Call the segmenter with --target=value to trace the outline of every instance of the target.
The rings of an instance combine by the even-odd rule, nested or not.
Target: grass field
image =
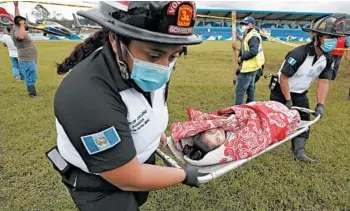
[[[310,165],[294,161],[290,153],[290,142],[268,153],[208,184],[202,185],[200,189],[193,189],[180,185],[162,190],[152,192],[147,203],[143,206],[141,210],[206,210],[210,211],[239,210],[350,210],[350,102],[346,99],[350,83],[350,71],[343,61],[338,78],[331,86],[325,109],[325,116],[313,127],[307,150],[311,156],[319,158],[321,163]],[[0,211],[35,210],[76,210],[74,205],[63,185],[58,174],[46,159],[45,152],[55,144],[56,136],[52,103],[55,91],[63,77],[56,75],[55,64],[68,55],[76,42],[36,42],[39,54],[38,67],[39,77],[37,89],[40,99],[30,99],[27,95],[24,84],[13,80],[6,48],[0,48],[0,207]],[[208,41],[199,46],[189,47],[189,58],[180,58],[171,82],[168,104],[170,116],[170,123],[184,120],[186,116],[186,108],[193,107],[205,111],[211,111],[232,105],[234,97],[232,83],[231,55],[232,53],[230,41]],[[266,57],[265,73],[277,71],[285,55],[292,48],[274,43],[263,43]],[[259,101],[268,100],[269,93],[267,86],[269,81],[262,78],[257,85],[256,96]],[[315,105],[315,85],[308,92],[313,109]]]

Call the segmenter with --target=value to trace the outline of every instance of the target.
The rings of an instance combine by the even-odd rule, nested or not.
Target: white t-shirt
[[[6,44],[9,52],[9,56],[12,57],[16,57],[16,58],[18,57],[17,48],[16,48],[12,39],[10,35],[6,34],[4,34],[1,41],[2,41],[2,43]]]

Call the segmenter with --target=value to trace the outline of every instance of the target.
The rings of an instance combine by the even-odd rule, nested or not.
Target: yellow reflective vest
[[[265,62],[264,52],[263,51],[262,44],[262,40],[260,34],[254,29],[252,29],[245,37],[243,41],[243,50],[249,52],[249,47],[248,43],[250,39],[254,36],[258,37],[260,41],[259,45],[258,54],[254,57],[248,60],[242,61],[241,72],[244,73],[252,72],[257,70],[260,69]]]

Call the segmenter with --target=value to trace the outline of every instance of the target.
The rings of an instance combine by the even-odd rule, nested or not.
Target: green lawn
[[[313,127],[307,150],[311,156],[318,158],[322,161],[314,166],[294,161],[290,153],[290,142],[223,176],[198,189],[193,189],[180,185],[151,193],[148,201],[141,210],[294,210],[350,210],[350,106],[350,102],[346,99],[350,85],[350,72],[344,61],[337,79],[331,86],[325,109],[325,116]],[[0,207],[0,211],[29,210],[76,210],[74,205],[63,185],[58,174],[46,159],[45,152],[55,144],[56,136],[52,103],[55,91],[63,77],[56,75],[55,64],[68,55],[76,43],[72,42],[36,42],[39,54],[38,67],[39,77],[37,89],[40,99],[30,99],[27,95],[24,84],[13,80],[6,48],[0,48]],[[170,123],[186,119],[186,109],[191,106],[204,111],[211,111],[232,105],[234,96],[232,82],[232,53],[230,41],[208,41],[199,46],[189,47],[189,58],[180,58],[171,82],[168,104],[170,115]],[[280,44],[264,42],[264,49],[266,58],[265,73],[278,71],[285,55],[291,48]],[[256,96],[259,101],[268,100],[269,92],[267,86],[269,81],[262,78],[257,85]],[[312,108],[315,106],[315,85],[309,92]]]

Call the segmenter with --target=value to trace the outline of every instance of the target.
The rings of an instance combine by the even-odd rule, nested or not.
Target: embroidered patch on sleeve
[[[294,58],[290,57],[289,56],[288,63],[293,66],[294,65],[296,64],[296,60]]]
[[[113,126],[103,131],[93,134],[81,137],[81,139],[86,149],[90,155],[98,153],[106,150],[111,148],[116,145],[121,141],[119,136],[117,132]]]

